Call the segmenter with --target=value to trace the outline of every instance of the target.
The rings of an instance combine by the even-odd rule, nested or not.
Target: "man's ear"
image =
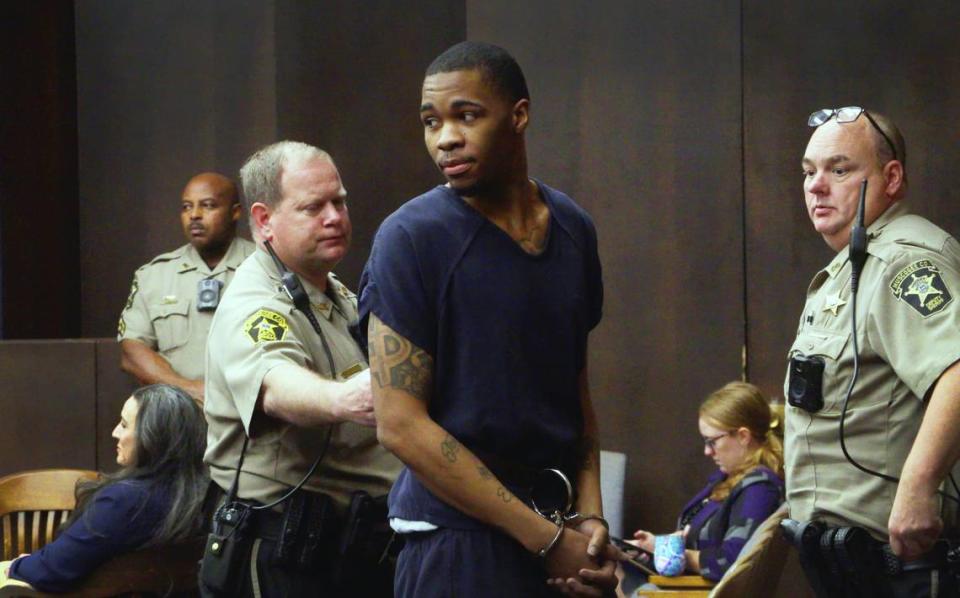
[[[891,160],[884,165],[883,172],[885,183],[884,194],[892,200],[900,199],[904,194],[906,190],[905,170],[902,163],[898,160]]]
[[[239,221],[242,214],[242,205],[238,202],[231,205],[231,218],[234,223]]]
[[[270,225],[270,208],[265,204],[261,202],[256,202],[251,205],[251,221],[256,229],[256,232],[263,241],[272,241],[273,237]]]
[[[524,98],[517,101],[514,105],[512,110],[513,128],[516,133],[521,134],[525,131],[529,123],[529,111],[530,103],[529,99]]]

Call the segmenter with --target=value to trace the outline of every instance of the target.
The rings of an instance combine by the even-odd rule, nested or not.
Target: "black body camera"
[[[822,382],[825,364],[824,360],[816,355],[808,357],[799,353],[790,359],[788,401],[790,405],[800,408],[810,413],[814,413],[823,408]]]
[[[221,290],[223,283],[219,280],[208,278],[199,281],[197,289],[198,293],[196,306],[198,311],[215,311],[219,303]]]

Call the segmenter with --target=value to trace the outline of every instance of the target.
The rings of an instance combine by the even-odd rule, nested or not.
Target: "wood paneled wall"
[[[3,389],[0,393],[0,476],[27,469],[48,468],[77,468],[110,471],[116,469],[116,444],[111,437],[123,404],[136,385],[118,371],[119,347],[114,339],[84,339],[80,340],[10,341],[0,342],[0,379]]]
[[[69,2],[1,2],[0,7],[0,338],[59,338],[80,335],[80,271],[77,220],[77,124],[73,4]]]
[[[76,3],[80,192],[79,224],[80,244],[82,335],[87,336],[112,336],[135,269],[156,255],[185,244],[178,216],[182,188],[195,173],[213,170],[235,178],[242,160],[259,146],[276,140],[274,3],[255,0],[220,2],[213,0],[177,0],[153,3],[100,0]]]

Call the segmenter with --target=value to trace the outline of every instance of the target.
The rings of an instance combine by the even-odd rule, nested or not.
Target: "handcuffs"
[[[541,558],[545,558],[558,542],[566,524],[576,521],[583,521],[591,519],[598,520],[609,532],[609,524],[600,514],[582,514],[573,510],[574,494],[573,486],[568,477],[561,470],[550,468],[542,470],[538,473],[530,491],[531,505],[533,509],[537,514],[558,526],[557,532],[550,542],[538,551],[537,555]]]

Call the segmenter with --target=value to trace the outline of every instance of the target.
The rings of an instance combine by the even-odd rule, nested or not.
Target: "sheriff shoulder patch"
[[[124,335],[126,328],[125,319],[121,316],[118,323],[118,336],[121,337]]]
[[[288,324],[283,316],[271,310],[261,309],[249,317],[244,324],[244,333],[255,343],[277,341],[282,340],[289,328]]]
[[[132,283],[130,292],[127,299],[124,309],[126,310],[131,308],[133,304],[134,299],[139,287],[137,277],[135,276]]]
[[[337,289],[339,295],[345,299],[351,300],[357,296],[352,292],[344,285],[340,284]]]
[[[910,306],[925,318],[943,310],[952,300],[952,296],[940,274],[940,270],[929,260],[919,260],[902,269],[894,278],[890,284],[890,288],[896,298]]]

